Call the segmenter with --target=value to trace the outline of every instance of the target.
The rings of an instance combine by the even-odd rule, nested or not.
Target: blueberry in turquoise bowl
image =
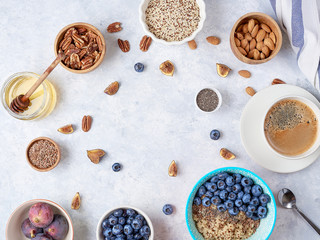
[[[269,238],[274,228],[276,220],[276,203],[272,192],[264,180],[254,173],[244,168],[232,167],[226,167],[217,169],[207,174],[197,182],[189,196],[186,207],[186,223],[191,236],[195,240],[220,239],[227,239],[240,240],[244,239],[255,240],[260,240]],[[211,198],[205,193],[210,190],[214,192]]]
[[[96,240],[117,239],[122,239],[124,240],[131,239],[154,240],[154,231],[152,223],[149,217],[141,210],[137,208],[129,206],[121,206],[109,210],[103,214],[99,221],[96,231]]]

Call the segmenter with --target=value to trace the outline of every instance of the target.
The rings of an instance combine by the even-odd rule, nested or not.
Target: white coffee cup
[[[271,104],[269,109],[267,109],[266,114],[265,112],[262,125],[262,129],[264,137],[265,143],[269,146],[270,150],[274,152],[276,154],[284,158],[292,160],[296,160],[308,157],[318,149],[320,145],[320,122],[319,124],[320,116],[320,110],[318,106],[315,103],[308,99],[304,97],[296,95],[295,96],[289,95],[276,99],[272,104]],[[265,125],[265,120],[270,109],[273,105],[283,100],[297,100],[307,105],[314,113],[317,119],[317,137],[315,141],[311,147],[309,149],[302,153],[298,155],[294,155],[294,156],[282,154],[275,150],[269,143],[265,135],[264,127]]]

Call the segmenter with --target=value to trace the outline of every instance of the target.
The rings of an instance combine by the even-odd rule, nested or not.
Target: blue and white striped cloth
[[[287,33],[293,49],[297,55],[298,66],[310,82],[320,91],[320,67],[319,63],[320,59],[320,23],[319,19],[320,7],[320,0],[270,0],[272,6],[276,14],[281,26]]]

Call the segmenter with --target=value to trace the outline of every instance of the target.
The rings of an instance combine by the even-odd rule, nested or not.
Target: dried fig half
[[[220,152],[220,156],[227,160],[230,160],[235,159],[235,154],[232,153],[232,152],[225,148],[221,148]]]
[[[218,75],[222,77],[226,77],[229,73],[232,70],[227,66],[223,64],[217,63],[216,62],[216,67]]]
[[[104,90],[105,93],[109,95],[113,95],[116,94],[119,88],[119,83],[116,81],[112,83]]]
[[[95,164],[98,164],[100,162],[100,158],[105,155],[105,152],[103,150],[99,149],[96,149],[92,150],[87,150],[87,155],[88,157],[91,161],[92,162]]]
[[[173,76],[174,71],[174,67],[173,63],[169,60],[166,61],[162,63],[161,64],[159,68],[160,68],[161,72],[165,75],[169,76]]]
[[[173,160],[169,166],[168,171],[168,175],[171,177],[176,177],[177,175],[177,166],[174,160]]]
[[[77,210],[80,208],[81,200],[79,192],[77,192],[75,196],[74,196],[72,200],[71,207],[72,209]]]
[[[72,124],[67,124],[69,125],[66,125],[58,129],[58,131],[64,134],[70,134],[74,131],[73,128]]]

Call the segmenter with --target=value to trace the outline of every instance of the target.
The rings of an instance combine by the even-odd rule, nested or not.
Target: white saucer
[[[286,95],[296,95],[304,97],[310,100],[320,107],[320,104],[316,98],[309,92],[299,87],[282,83],[281,85],[274,85],[258,92],[252,97],[246,105],[242,113],[240,123],[240,131],[242,143],[248,154],[256,163],[265,168],[272,171],[282,173],[288,173],[301,170],[307,167],[315,161],[320,154],[320,148],[318,149],[312,154],[304,158],[297,160],[289,160],[278,155],[272,151],[265,141],[261,123],[264,121],[265,114],[275,100]]]

